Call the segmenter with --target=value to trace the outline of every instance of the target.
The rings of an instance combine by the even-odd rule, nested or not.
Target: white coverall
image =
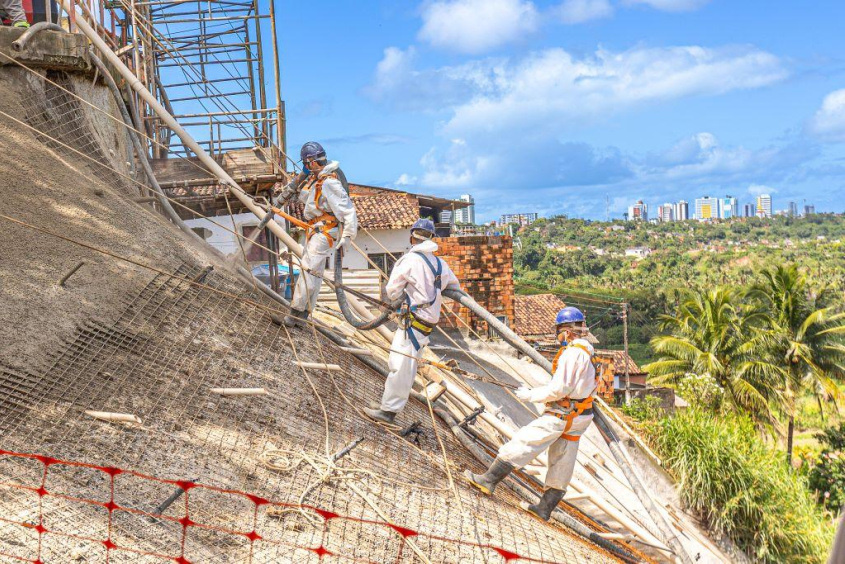
[[[566,490],[572,477],[580,441],[571,441],[561,437],[567,423],[553,415],[545,414],[517,431],[513,438],[499,449],[498,458],[521,469],[548,448],[548,469],[545,484],[547,488]],[[591,396],[596,388],[595,371],[591,359],[594,350],[591,344],[582,338],[571,342],[586,348],[589,352],[573,346],[568,347],[559,357],[557,368],[548,384],[530,390],[529,402],[536,403],[549,403],[545,410],[561,412],[552,402],[567,398],[582,400]],[[581,436],[592,422],[593,414],[576,416],[566,435]]]
[[[324,178],[319,202],[315,202],[315,193],[319,178],[331,173],[339,168],[338,161],[330,161],[319,174],[318,181],[310,182],[310,190],[299,193],[299,201],[305,204],[304,217],[308,220],[321,216],[322,210],[335,216],[343,228],[342,238],[354,239],[358,229],[358,219],[353,203],[339,180],[332,177]],[[292,309],[305,312],[311,312],[316,305],[325,269],[326,259],[330,257],[335,246],[339,243],[338,239],[339,229],[335,228],[328,232],[334,240],[334,245],[330,246],[328,239],[321,231],[315,231],[305,244],[301,264],[303,268],[298,278],[291,303]],[[304,270],[309,269],[312,275]]]
[[[396,262],[385,288],[387,299],[392,302],[405,295],[409,297],[412,306],[419,306],[414,313],[416,317],[433,326],[439,322],[442,302],[441,292],[437,292],[434,285],[435,275],[418,252],[424,253],[433,266],[437,268],[437,258],[432,254],[439,248],[435,242],[428,240],[413,246],[410,251]],[[394,335],[388,361],[390,373],[387,378],[380,408],[384,411],[396,413],[402,410],[407,402],[413,385],[422,351],[429,341],[427,336],[412,328],[420,348],[417,350],[404,328],[400,326]],[[442,265],[441,282],[441,289],[460,289],[459,281],[445,261],[439,259]]]
[[[21,0],[0,0],[0,6],[6,14],[13,25],[18,22],[23,22],[27,21],[25,12],[23,8]]]

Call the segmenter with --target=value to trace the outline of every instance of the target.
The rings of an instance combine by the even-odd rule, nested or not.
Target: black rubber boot
[[[511,464],[496,458],[486,472],[480,475],[474,474],[468,470],[463,473],[470,483],[487,495],[491,495],[495,490],[496,486],[508,475],[516,468]]]
[[[385,411],[380,409],[370,408],[364,408],[364,412],[369,418],[379,422],[390,424],[394,424],[394,420],[397,414],[395,412]]]
[[[309,315],[307,311],[302,311],[291,309],[290,314],[285,316],[283,322],[285,326],[290,328],[295,327],[299,327],[304,326],[304,323],[308,316]]]
[[[536,504],[530,504],[525,503],[521,504],[522,508],[532,513],[544,521],[548,521],[552,512],[558,505],[564,495],[565,491],[551,488],[545,491],[543,495]]]

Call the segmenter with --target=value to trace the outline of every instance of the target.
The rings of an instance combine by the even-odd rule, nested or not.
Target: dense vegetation
[[[716,530],[725,532],[757,562],[823,562],[832,538],[832,518],[845,502],[845,427],[839,423],[845,367],[845,255],[840,238],[845,238],[845,217],[813,216],[799,219],[748,220],[713,224],[690,222],[658,225],[638,223],[598,224],[560,218],[539,222],[520,233],[521,248],[515,256],[519,291],[551,291],[563,295],[567,302],[584,308],[604,346],[617,349],[621,344],[620,299],[632,304],[629,320],[633,357],[646,365],[650,383],[673,386],[693,407],[689,412],[670,418],[650,404],[639,402],[624,408],[630,417],[651,422],[642,427],[678,481],[684,502]],[[837,424],[818,435],[824,446],[815,452],[805,443],[797,449],[801,470],[796,472],[792,460],[794,437],[808,428],[814,432],[831,422]]]
[[[714,418],[709,411],[695,409],[646,427],[668,470],[678,478],[683,504],[695,511],[715,530],[726,534],[756,562],[824,562],[832,541],[833,529],[831,522],[809,493],[805,479],[783,464],[783,459],[760,439],[751,420],[738,416]]]
[[[746,219],[719,223],[679,222],[660,224],[637,222],[593,222],[563,217],[542,219],[519,232],[514,256],[517,290],[521,293],[553,292],[564,295],[568,302],[584,307],[592,319],[600,320],[594,332],[609,348],[620,348],[622,330],[617,308],[609,311],[608,306],[588,299],[591,294],[617,296],[630,303],[629,334],[632,357],[642,364],[653,359],[648,344],[656,332],[655,321],[660,314],[673,313],[678,302],[678,289],[707,289],[717,285],[736,286],[751,284],[764,266],[796,262],[819,285],[842,294],[845,287],[845,216],[819,214],[801,218]],[[625,256],[625,250],[644,247],[652,251],[645,257]]]

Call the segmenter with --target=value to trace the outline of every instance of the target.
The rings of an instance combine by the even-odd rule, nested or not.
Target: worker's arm
[[[569,348],[563,352],[558,361],[558,366],[550,381],[546,385],[530,389],[521,399],[534,403],[542,403],[560,400],[568,396],[574,390],[586,368],[585,363],[590,361],[588,355],[579,349],[575,348]]]
[[[306,175],[300,173],[281,189],[277,193],[273,198],[273,204],[277,206],[281,206],[286,204],[297,196],[306,177]]]
[[[326,198],[327,202],[332,213],[343,225],[343,238],[353,239],[357,236],[358,226],[357,214],[351,199],[344,189],[340,181],[334,178],[326,178],[322,186],[323,194]]]
[[[388,301],[392,303],[399,299],[404,293],[409,280],[410,271],[412,266],[406,258],[409,255],[405,255],[398,260],[395,264],[385,287],[385,295]]]

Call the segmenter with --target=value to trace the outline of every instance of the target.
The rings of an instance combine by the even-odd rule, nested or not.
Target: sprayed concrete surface
[[[38,73],[7,65],[0,69],[0,211],[0,221],[0,385],[11,391],[0,396],[0,448],[95,464],[99,469],[52,463],[45,474],[37,460],[0,454],[0,553],[33,560],[40,546],[42,562],[165,561],[180,555],[194,562],[318,562],[322,551],[372,562],[418,562],[420,552],[433,562],[503,562],[513,552],[543,561],[611,562],[613,556],[566,530],[537,522],[518,509],[518,499],[505,491],[493,498],[480,496],[456,478],[464,467],[481,470],[443,424],[431,420],[425,406],[412,401],[402,419],[422,421],[423,433],[418,444],[365,420],[359,409],[381,395],[382,378],[307,328],[289,333],[271,322],[268,313],[279,308],[253,292],[157,214],[133,201],[139,194],[131,163],[126,163],[126,133],[109,118],[61,94]],[[316,519],[313,511],[286,510],[271,516],[269,507],[231,493],[191,490],[162,514],[170,519],[156,522],[130,510],[150,512],[173,492],[173,485],[158,480],[191,480],[218,488],[247,491],[274,502],[308,504],[346,517]],[[48,73],[48,77],[116,116],[113,100],[90,77]],[[270,394],[252,399],[225,398],[208,393],[211,387],[265,387]],[[142,419],[139,425],[108,424],[85,415],[86,410],[130,413]],[[359,437],[365,440],[330,474],[324,472],[330,455]],[[99,163],[91,164],[54,140],[33,132],[26,124],[48,129],[61,141],[82,148]],[[296,360],[339,364],[341,373],[300,370]],[[81,247],[90,245],[165,272],[160,273]],[[189,283],[208,265],[216,265],[202,288]],[[122,509],[113,516],[102,505],[111,495]],[[141,472],[150,478],[104,472],[113,467]],[[84,265],[60,288],[58,280],[81,261]],[[387,526],[384,520],[416,532],[412,539]],[[190,509],[190,519],[206,528],[174,521]],[[33,492],[45,475],[50,479],[42,488],[43,504]],[[274,470],[263,457],[275,449]],[[53,232],[71,242],[14,221]],[[148,554],[125,553],[111,545]]]

